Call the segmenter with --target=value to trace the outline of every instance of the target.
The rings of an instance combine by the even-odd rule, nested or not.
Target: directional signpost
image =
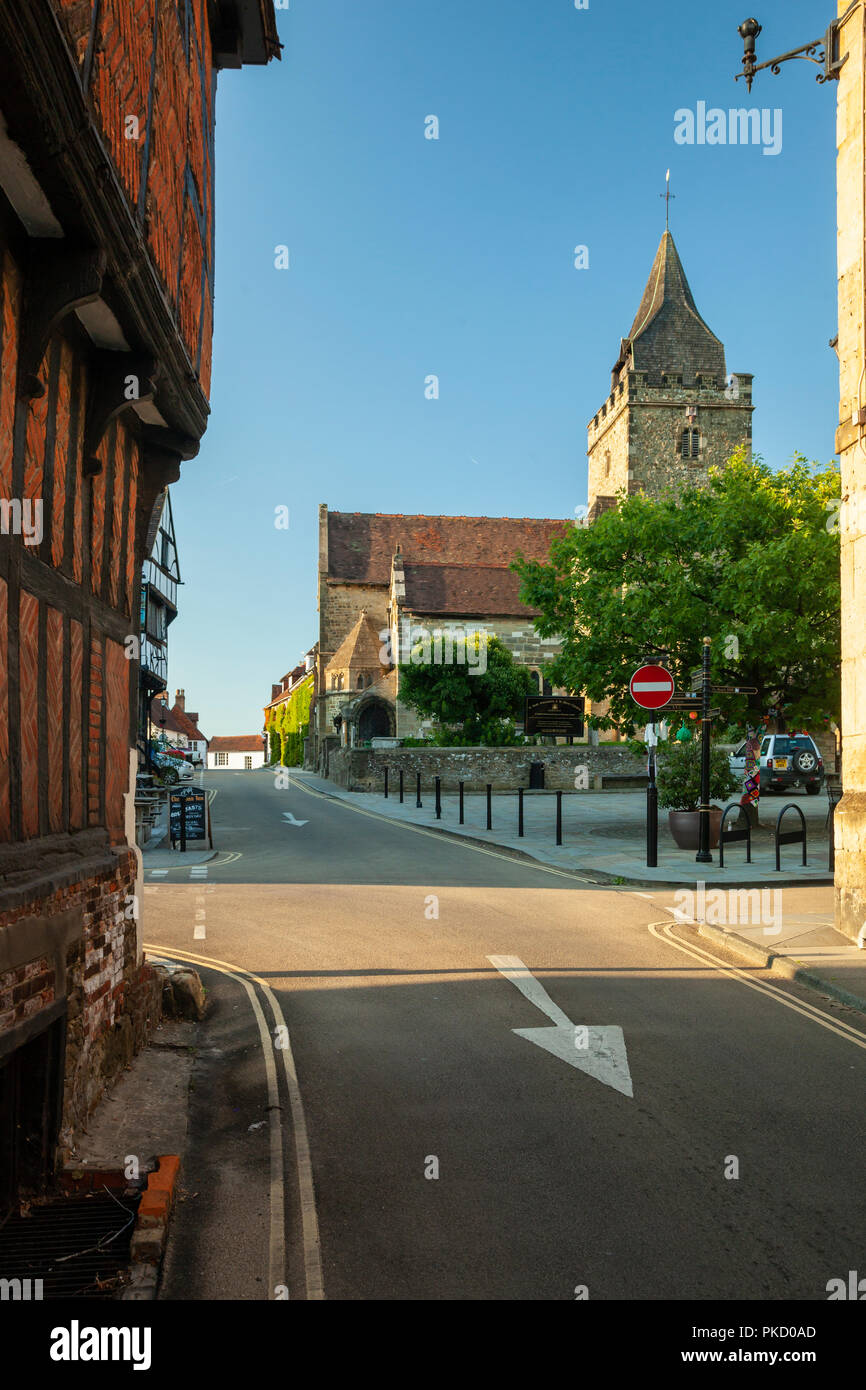
[[[670,705],[675,693],[674,679],[666,668],[656,665],[647,664],[634,672],[629,684],[630,693],[637,704],[651,712],[652,736],[649,741],[647,804],[647,867],[657,867],[658,840],[658,796],[656,782],[656,742],[655,727],[656,711]]]
[[[757,693],[756,687],[712,685],[710,673],[710,638],[704,637],[702,666],[691,672],[691,692],[676,690],[673,677],[666,668],[656,665],[644,665],[634,673],[629,684],[630,693],[638,705],[653,712],[661,708],[699,715],[701,720],[701,802],[699,816],[700,847],[696,855],[696,862],[713,862],[709,846],[710,836],[710,724],[721,712],[720,708],[711,708],[711,695],[749,695]],[[657,790],[655,784],[655,717],[652,713],[653,738],[650,742],[649,772],[650,780],[647,796],[647,867],[657,867]]]

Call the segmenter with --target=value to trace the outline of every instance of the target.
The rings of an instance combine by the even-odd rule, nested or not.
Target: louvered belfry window
[[[687,427],[683,429],[681,437],[681,453],[683,458],[698,458],[700,451],[700,434],[697,428]]]

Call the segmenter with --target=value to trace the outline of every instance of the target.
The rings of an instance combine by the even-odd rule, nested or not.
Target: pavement
[[[633,886],[588,881],[564,868],[388,816],[301,780],[280,789],[268,773],[209,773],[220,792],[214,817],[215,857],[205,883],[187,882],[177,870],[145,885],[143,924],[147,952],[194,963],[212,998],[190,1079],[190,1123],[181,1181],[187,1183],[172,1217],[161,1298],[496,1299],[627,1299],[825,1300],[829,1281],[861,1267],[866,1198],[862,1181],[866,1031],[861,1014],[830,994],[766,969],[766,953],[837,971],[830,886],[802,883],[743,898],[712,887]],[[706,918],[702,930],[675,915]]]
[[[562,799],[562,846],[556,846],[556,797],[554,792],[524,792],[524,837],[518,835],[518,793],[501,793],[492,797],[492,830],[486,830],[486,796],[468,793],[464,799],[464,825],[459,824],[459,796],[442,791],[442,819],[436,820],[433,788],[423,788],[421,810],[416,807],[415,790],[407,785],[402,805],[393,781],[387,798],[381,793],[350,792],[312,773],[293,768],[291,775],[298,783],[382,816],[509,849],[542,862],[598,879],[639,884],[690,885],[697,880],[732,888],[762,883],[778,886],[807,882],[833,883],[828,867],[827,799],[797,792],[781,797],[765,798],[761,804],[762,825],[752,835],[752,863],[746,863],[745,843],[728,846],[725,868],[718,867],[718,850],[713,850],[713,863],[696,865],[695,852],[678,849],[669,832],[666,812],[659,813],[658,867],[646,867],[646,792],[564,792]],[[807,827],[807,866],[802,867],[800,845],[782,845],[781,872],[776,872],[772,832],[781,809],[791,801],[803,812]],[[799,829],[799,818],[789,813],[782,830]]]
[[[555,798],[548,793],[524,793],[524,838],[495,827],[517,822],[517,796],[504,795],[493,797],[493,831],[486,831],[486,796],[464,797],[464,826],[452,822],[459,814],[458,798],[442,796],[443,820],[435,821],[435,798],[422,793],[422,811],[416,810],[414,793],[401,804],[396,797],[347,791],[311,773],[294,769],[291,776],[311,789],[399,821],[417,824],[421,817],[429,829],[493,844],[578,873],[598,873],[620,883],[683,885],[693,895],[693,903],[675,894],[672,910],[679,920],[693,922],[707,938],[720,941],[783,978],[793,978],[866,1013],[866,953],[835,928],[831,874],[787,863],[778,875],[770,830],[787,798],[762,803],[764,825],[753,834],[753,864],[745,864],[743,844],[729,852],[727,866],[720,869],[716,850],[713,864],[695,865],[693,852],[676,848],[660,815],[658,870],[648,870],[645,864],[645,794],[641,792],[582,793],[563,797],[563,847],[551,846],[551,810],[555,834]],[[804,813],[812,856],[828,851],[825,799],[791,794]],[[807,883],[827,885],[811,910],[798,910],[791,893],[786,909],[781,907],[782,890]],[[617,838],[624,842],[618,852],[589,852],[584,846],[590,836]],[[738,888],[757,889],[765,896],[743,922]],[[783,854],[800,853],[799,845],[783,848]],[[576,848],[567,845],[571,829]],[[751,925],[754,915],[767,919]]]

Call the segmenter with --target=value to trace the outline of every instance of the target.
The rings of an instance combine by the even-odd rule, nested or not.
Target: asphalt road
[[[192,879],[188,868],[145,883],[145,941],[251,972],[270,988],[288,1026],[309,1141],[325,1297],[330,1299],[509,1300],[612,1299],[827,1299],[826,1282],[862,1265],[866,1193],[863,1176],[866,1027],[861,1016],[750,968],[725,974],[725,958],[679,926],[666,936],[668,894],[586,886],[558,872],[383,820],[299,788],[276,790],[271,773],[208,773],[218,858]],[[202,967],[215,1007],[203,1030],[184,1192],[171,1239],[163,1297],[272,1297],[274,1172],[268,1149],[268,1072],[248,993],[237,981]],[[304,1144],[278,1056],[288,1292],[303,1299],[310,1289],[310,1210],[302,1211]],[[622,1029],[633,1095],[603,1055],[617,1040],[600,1029]],[[561,1056],[517,1030],[552,1029],[556,1020],[569,1040]],[[589,1070],[571,1061],[571,1041]]]

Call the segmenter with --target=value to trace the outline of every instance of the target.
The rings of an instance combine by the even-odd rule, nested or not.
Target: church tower
[[[724,347],[699,315],[671,233],[665,230],[644,293],[628,337],[622,340],[612,374],[610,395],[588,425],[588,496],[590,521],[616,504],[616,494],[642,491],[657,498],[669,487],[704,482],[710,466],[722,466],[737,446],[751,447],[752,374],[727,375]]]

